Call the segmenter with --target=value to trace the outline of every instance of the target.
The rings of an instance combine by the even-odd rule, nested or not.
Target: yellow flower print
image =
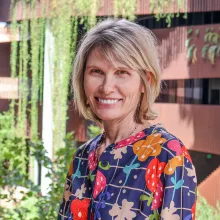
[[[146,140],[141,140],[137,142],[133,145],[133,150],[134,154],[138,155],[138,160],[143,161],[144,161],[150,156],[156,156],[160,154],[161,150],[161,144],[165,143],[166,141],[166,139],[161,137],[162,134],[158,133],[155,133],[148,136],[147,136]]]

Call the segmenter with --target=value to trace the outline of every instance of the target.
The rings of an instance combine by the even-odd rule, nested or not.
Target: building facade
[[[212,181],[220,181],[215,169],[219,170],[220,162],[220,137],[219,133],[220,125],[220,0],[188,0],[187,19],[183,18],[184,12],[172,20],[171,27],[168,28],[164,18],[158,22],[150,12],[149,5],[149,0],[138,0],[136,13],[137,17],[136,22],[152,30],[157,37],[160,43],[159,49],[160,53],[161,66],[163,71],[162,79],[163,79],[161,94],[156,103],[155,108],[160,116],[153,123],[162,123],[168,131],[180,138],[191,153],[197,172],[198,178],[198,182],[201,186],[201,193],[207,198],[208,202],[214,206],[217,200],[220,200],[219,193],[212,196],[207,191],[212,189],[208,187],[211,177]],[[6,28],[0,28],[0,81],[2,77],[10,77],[10,42],[7,37],[8,34]],[[75,129],[79,137],[82,142],[86,140],[86,127],[87,123],[74,112],[70,102],[68,130]],[[0,0],[0,22],[10,22],[10,1],[6,0]],[[103,17],[111,15],[113,10],[113,0],[104,1],[97,15]],[[9,99],[0,99],[0,112],[8,109]],[[177,12],[175,5],[169,12],[173,13]],[[18,13],[18,21],[21,17],[22,7]],[[206,194],[203,187],[207,186]]]

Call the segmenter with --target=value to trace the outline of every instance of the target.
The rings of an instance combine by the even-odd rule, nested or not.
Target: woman
[[[157,115],[153,110],[152,106],[160,90],[161,74],[156,47],[156,39],[150,30],[123,19],[116,21],[109,19],[100,23],[86,34],[80,44],[75,60],[73,72],[73,84],[75,105],[81,114],[86,118],[103,124],[104,132],[82,146],[77,151],[72,162],[68,173],[58,219],[100,219],[109,220],[115,219],[119,220],[144,219],[164,219],[168,220],[177,219],[195,219],[196,183],[196,174],[191,158],[182,142],[159,124],[152,125],[148,121],[155,119]]]

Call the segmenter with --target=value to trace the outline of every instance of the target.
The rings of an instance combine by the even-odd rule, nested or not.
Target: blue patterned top
[[[64,196],[59,211],[58,219],[69,220],[85,220],[89,219],[118,220],[130,220],[134,219],[139,220],[150,219],[176,220],[180,219],[187,220],[195,219],[196,193],[197,180],[195,170],[190,156],[184,145],[178,138],[171,134],[159,123],[143,130],[135,135],[107,147],[101,155],[98,162],[95,151],[102,136],[99,135],[79,148],[76,153],[71,164],[67,177],[64,189]]]

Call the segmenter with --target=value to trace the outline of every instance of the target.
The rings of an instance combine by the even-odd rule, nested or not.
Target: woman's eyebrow
[[[131,71],[132,69],[128,67],[122,66],[118,66],[114,67],[114,70],[122,70]],[[102,69],[101,67],[93,65],[89,65],[91,66],[87,66],[86,69],[87,69],[95,68]]]
[[[127,71],[131,70],[133,70],[128,67],[121,67],[119,66],[115,69],[129,70]]]
[[[100,69],[102,68],[97,66],[91,65],[89,66],[87,66],[86,69],[95,68],[99,68]]]

